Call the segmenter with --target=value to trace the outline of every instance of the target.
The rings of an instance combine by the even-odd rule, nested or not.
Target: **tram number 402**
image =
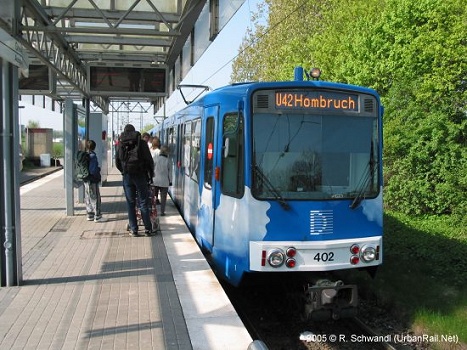
[[[334,253],[332,252],[319,252],[321,253],[316,253],[316,254],[313,259],[314,260],[318,262],[330,262],[334,261]]]

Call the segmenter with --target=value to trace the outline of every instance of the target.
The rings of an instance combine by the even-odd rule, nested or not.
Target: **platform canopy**
[[[113,100],[128,99],[145,100],[157,105],[172,92],[245,0],[14,0],[0,0],[0,28],[9,33],[14,40],[28,51],[33,79],[42,77],[39,72],[50,71],[49,85],[45,85],[45,93],[55,99],[71,98],[76,99],[88,98],[104,111],[108,111],[109,102]],[[33,90],[30,80],[25,80],[19,93],[26,94],[31,87],[31,94],[44,93],[44,90]],[[24,75],[30,78],[26,69]]]

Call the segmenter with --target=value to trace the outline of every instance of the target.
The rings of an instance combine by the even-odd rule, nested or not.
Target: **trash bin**
[[[49,154],[40,154],[40,163],[41,167],[50,167],[51,165],[51,155]]]

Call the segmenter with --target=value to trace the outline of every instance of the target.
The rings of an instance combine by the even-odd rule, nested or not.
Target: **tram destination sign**
[[[284,91],[275,91],[275,105],[276,109],[308,109],[332,111],[350,111],[359,112],[359,99],[357,94],[352,94],[339,92],[323,91],[316,90],[312,91],[296,91],[284,90]]]

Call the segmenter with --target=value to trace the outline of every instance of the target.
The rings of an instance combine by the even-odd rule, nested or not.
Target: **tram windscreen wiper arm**
[[[360,191],[349,206],[352,210],[353,209],[357,208],[363,199],[363,194],[364,190],[363,190],[361,191]]]
[[[365,171],[360,181],[361,185],[358,190],[356,195],[352,202],[349,206],[352,210],[353,209],[357,208],[363,199],[366,188],[370,183],[371,180],[373,179],[376,162],[371,158]]]
[[[254,167],[256,173],[266,186],[269,190],[275,197],[279,203],[285,210],[289,210],[290,208],[289,204],[285,201],[285,199],[281,196],[279,192],[270,181],[259,167],[260,166],[256,165]]]

